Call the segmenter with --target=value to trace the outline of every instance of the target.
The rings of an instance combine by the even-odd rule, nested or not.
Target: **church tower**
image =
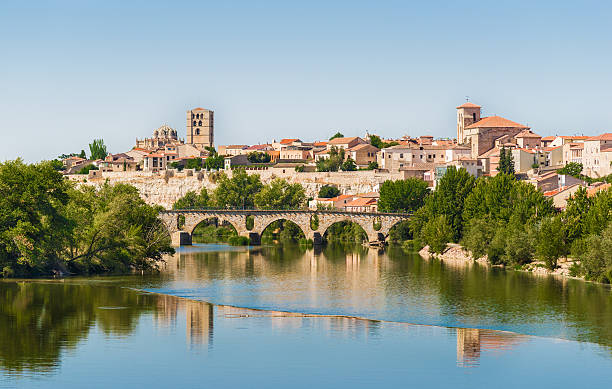
[[[214,143],[214,112],[210,110],[202,108],[197,108],[187,111],[187,132],[186,143],[191,144],[200,149],[209,146],[213,147]]]
[[[464,132],[465,128],[470,125],[481,120],[481,106],[469,102],[464,103],[464,104],[457,107],[457,144],[463,144],[467,143],[467,138]]]

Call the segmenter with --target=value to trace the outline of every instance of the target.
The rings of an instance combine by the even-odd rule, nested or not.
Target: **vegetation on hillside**
[[[19,160],[0,163],[0,270],[3,276],[21,276],[48,275],[60,273],[75,273],[86,274],[148,270],[156,267],[164,254],[173,252],[167,231],[158,217],[159,208],[150,206],[143,201],[134,187],[125,184],[105,185],[99,189],[87,186],[77,188],[54,169],[51,163],[26,164]]]

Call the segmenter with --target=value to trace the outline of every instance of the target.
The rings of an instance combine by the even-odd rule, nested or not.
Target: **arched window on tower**
[[[200,127],[202,125],[202,121],[199,121],[198,124]]]
[[[198,124],[197,123],[194,119],[193,124],[194,126]]]
[[[473,113],[473,121],[476,122],[476,113]]]
[[[191,116],[192,119],[196,116],[192,113]]]
[[[200,135],[200,130],[197,128],[196,127],[195,133],[196,135]]]

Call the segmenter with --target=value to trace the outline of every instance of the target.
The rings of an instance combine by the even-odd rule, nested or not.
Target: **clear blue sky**
[[[155,128],[167,122],[185,136],[185,110],[199,106],[215,110],[216,144],[264,142],[273,138],[298,137],[305,140],[326,139],[337,129],[347,135],[363,135],[366,129],[387,137],[425,134],[443,137],[455,137],[455,109],[467,96],[484,107],[484,114],[497,114],[528,125],[543,136],[562,132],[594,134],[612,130],[612,6],[603,1],[417,1],[261,1],[5,1],[0,2],[0,127],[3,137],[0,146],[0,160],[21,156],[28,161],[52,158],[59,154],[80,151],[94,138],[103,138],[112,153],[131,149],[136,137],[149,136]]]

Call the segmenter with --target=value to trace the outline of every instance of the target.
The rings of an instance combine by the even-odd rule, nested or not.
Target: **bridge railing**
[[[346,214],[351,215],[358,214],[362,215],[397,216],[404,216],[402,217],[412,216],[412,212],[398,211],[374,212],[362,212],[350,211],[339,209],[311,209],[307,207],[302,208],[282,209],[265,209],[253,207],[229,207],[225,208],[205,207],[188,207],[184,208],[161,211],[165,213],[181,213],[204,212],[216,212],[229,213],[233,212],[242,213],[248,212],[261,213],[281,213],[294,212],[311,213]]]

